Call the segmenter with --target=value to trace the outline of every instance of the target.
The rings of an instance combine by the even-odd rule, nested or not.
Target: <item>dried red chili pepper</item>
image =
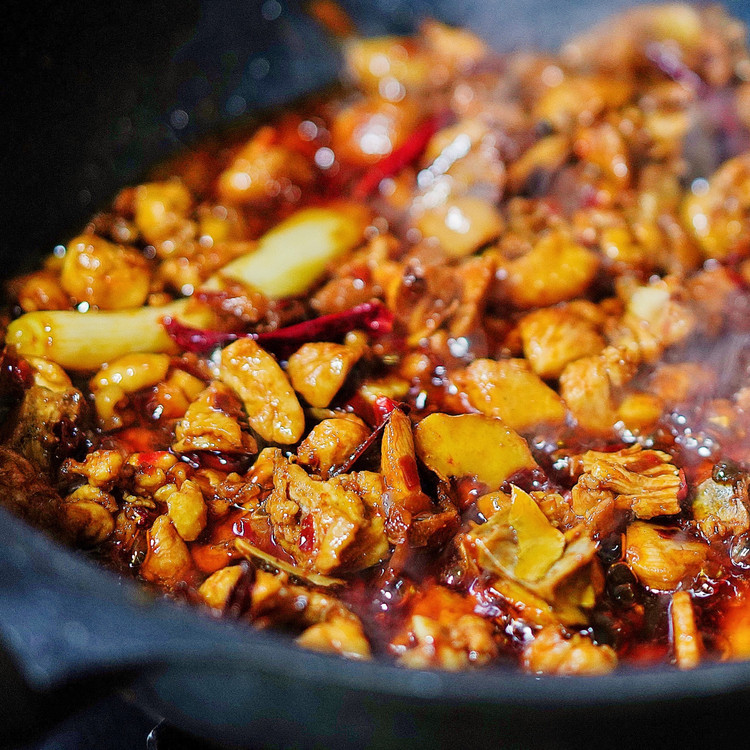
[[[414,162],[421,156],[430,140],[440,127],[443,118],[437,117],[431,117],[425,121],[412,132],[405,142],[366,171],[355,185],[351,196],[356,200],[363,200],[373,193],[383,179],[397,174]]]
[[[312,341],[330,341],[340,339],[351,330],[365,330],[377,335],[385,335],[392,330],[394,315],[381,301],[374,300],[340,312],[322,316],[272,331],[259,333],[239,333],[223,332],[194,328],[183,324],[167,315],[162,322],[168,334],[183,350],[195,353],[206,353],[219,346],[224,345],[241,338],[252,338],[268,350],[278,354],[290,353],[304,343]]]

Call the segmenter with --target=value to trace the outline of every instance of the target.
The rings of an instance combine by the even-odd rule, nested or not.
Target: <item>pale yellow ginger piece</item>
[[[252,339],[247,338],[234,341],[222,350],[219,368],[220,380],[233,389],[243,402],[250,425],[264,440],[281,444],[292,444],[298,442],[303,435],[305,423],[303,410],[286,375],[272,355],[266,352]]]
[[[136,188],[134,194],[134,219],[136,226],[145,240],[154,245],[161,256],[167,256],[178,249],[180,243],[194,236],[197,228],[195,223],[190,220],[193,200],[189,190],[181,181],[175,179],[170,181],[143,183]],[[167,241],[171,241],[172,245],[163,246]]]
[[[327,342],[312,342],[304,344],[288,358],[287,373],[294,389],[313,407],[326,408],[343,385],[352,369],[364,352],[363,348]]]
[[[223,611],[232,593],[239,582],[243,575],[243,568],[239,565],[231,565],[216,571],[209,576],[197,590],[207,605],[216,610]]]
[[[259,129],[254,135],[238,152],[229,166],[218,177],[217,188],[220,196],[229,203],[238,204],[249,204],[266,201],[280,194],[283,184],[306,185],[313,177],[313,166],[304,155],[284,146],[272,143],[274,129],[268,126]]]
[[[719,483],[708,477],[697,487],[692,504],[692,515],[698,526],[705,537],[712,541],[731,535],[738,535],[750,529],[750,513],[748,509],[748,491],[745,482],[737,485]]]
[[[206,526],[207,520],[207,508],[199,485],[193,480],[184,480],[178,490],[177,485],[167,484],[160,488],[154,495],[156,500],[167,503],[168,515],[178,533],[184,541],[193,541],[198,538]]]
[[[723,163],[709,179],[707,191],[689,191],[680,210],[684,224],[698,242],[705,257],[723,260],[731,256],[746,256],[750,250],[748,215],[750,204],[750,153],[744,153]]]
[[[323,420],[312,429],[298,447],[297,454],[298,461],[320,475],[324,475],[335,467],[344,463],[369,436],[370,430],[361,420],[354,415],[344,415],[340,417]]]
[[[525,356],[535,373],[541,378],[550,379],[558,378],[567,364],[583,357],[596,355],[604,349],[605,343],[595,324],[584,316],[580,315],[568,306],[541,309],[525,315],[518,324]]]
[[[653,525],[642,521],[636,521],[626,528],[626,560],[642,584],[654,591],[660,592],[675,591],[682,585],[692,583],[704,567],[708,553],[708,546],[703,542],[691,537],[685,532],[675,527]]]
[[[505,283],[510,301],[520,309],[548,306],[575,298],[585,293],[595,276],[599,266],[599,258],[595,253],[576,243],[564,231],[553,231],[541,237],[529,252],[508,263]]]
[[[151,274],[147,260],[135,250],[117,245],[91,233],[74,238],[67,247],[60,279],[62,289],[78,303],[86,303],[104,310],[115,310],[137,307],[144,303],[148,295],[151,279]]]
[[[480,568],[519,585],[502,595],[520,610],[528,608],[542,618],[540,624],[553,614],[558,620],[572,624],[584,621],[582,609],[594,606],[596,593],[601,584],[599,571],[594,562],[596,548],[585,527],[579,526],[564,534],[553,526],[532,497],[513,485],[510,504],[491,515],[487,522],[472,529],[468,535]],[[504,584],[499,583],[495,586],[503,588]]]
[[[665,405],[663,400],[654,394],[639,392],[626,394],[617,409],[617,416],[627,429],[634,431],[647,431],[653,428],[664,412]]]
[[[122,426],[122,421],[117,408],[122,405],[128,395],[163,381],[169,368],[170,360],[169,355],[156,353],[135,353],[124,355],[104,365],[90,381],[98,416],[105,429],[112,429]]]
[[[473,477],[487,486],[488,491],[496,490],[509,478],[518,471],[535,468],[537,465],[525,440],[500,419],[480,414],[449,415],[435,412],[417,423],[414,432],[415,447],[417,454],[424,464],[443,479]]]
[[[64,472],[85,477],[90,485],[94,487],[110,489],[119,476],[120,472],[125,460],[119,451],[100,449],[87,454],[83,462],[78,462],[72,459],[67,459],[64,463]]]
[[[436,241],[448,256],[456,258],[470,255],[499,236],[504,229],[504,222],[500,213],[496,206],[488,201],[469,196],[452,197],[440,206],[423,211],[417,218],[415,223],[425,239]]]
[[[277,539],[302,568],[325,574],[341,570],[357,570],[376,564],[386,553],[388,549],[381,504],[383,488],[382,481],[376,474],[369,477],[378,481],[368,488],[357,481],[357,475],[345,475],[326,481],[313,480],[300,466],[292,464],[277,454],[274,471],[274,487],[266,502],[266,508]]]
[[[677,591],[672,596],[669,612],[670,616],[670,633],[675,661],[678,668],[685,670],[697,667],[701,660],[702,641],[697,627],[690,592],[686,591]]]
[[[189,550],[173,524],[167,515],[157,517],[147,535],[148,545],[147,553],[140,569],[141,576],[147,580],[168,587],[173,586],[183,581],[192,568],[192,561]]]
[[[321,652],[337,654],[355,660],[365,660],[371,658],[371,649],[359,620],[352,617],[334,616],[327,620],[310,626],[296,639],[296,643],[304,648]]]
[[[511,502],[508,514],[508,524],[515,533],[517,559],[513,571],[514,576],[533,583],[543,577],[561,556],[565,547],[565,540],[563,534],[551,525],[532,497],[514,485],[512,489]]]
[[[613,649],[606,645],[596,645],[588,637],[577,633],[567,637],[559,627],[549,626],[539,631],[523,651],[522,664],[525,671],[535,674],[574,675],[602,675],[613,671],[617,665],[617,656]]]
[[[352,204],[335,208],[310,208],[302,209],[280,223],[261,237],[255,250],[230,262],[206,282],[205,287],[212,289],[220,288],[222,278],[238,281],[258,290],[270,299],[302,295],[323,276],[328,265],[343,256],[362,242],[368,216],[361,207]]]
[[[615,503],[618,508],[632,511],[637,518],[648,519],[662,515],[674,515],[681,511],[681,499],[687,490],[679,469],[671,463],[672,457],[663,451],[644,450],[636,444],[628,448],[614,452],[603,452],[589,451],[581,456],[584,473],[590,478],[587,482],[588,487],[596,486],[599,490],[610,491],[614,494]]]
[[[474,361],[460,376],[461,382],[471,404],[487,416],[499,417],[512,429],[523,432],[541,425],[559,425],[565,422],[567,411],[562,399],[531,370],[527,361],[522,359],[493,360],[480,359]]]
[[[582,427],[593,432],[608,433],[612,431],[619,418],[618,410],[620,401],[618,390],[628,382],[636,372],[638,361],[630,351],[608,346],[598,355],[582,358],[568,364],[560,377],[560,394],[577,421]]]
[[[165,316],[182,318],[189,300],[179,300],[163,306],[143,307],[117,311],[90,311],[85,313],[67,310],[41,311],[27,313],[11,323],[7,328],[6,341],[23,356],[31,355],[46,358],[69,370],[77,371],[96,370],[104,364],[127,354],[138,352],[172,353],[178,350],[161,323]],[[192,323],[198,325],[207,321],[195,318]]]
[[[192,402],[175,428],[175,441],[171,448],[178,453],[201,450],[253,453],[257,451],[257,444],[250,434],[243,431],[238,420],[241,408],[237,397],[229,387],[215,380],[197,396],[196,400]]]

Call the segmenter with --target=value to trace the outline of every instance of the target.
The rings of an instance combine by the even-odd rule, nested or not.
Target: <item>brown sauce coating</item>
[[[622,663],[694,666],[702,660],[742,659],[750,655],[750,396],[746,348],[750,271],[750,118],[747,107],[750,64],[743,29],[720,9],[672,5],[639,8],[572,41],[558,55],[521,53],[498,58],[475,35],[428,20],[416,38],[353,39],[347,44],[347,88],[231,139],[206,142],[160,168],[152,181],[127,189],[41,270],[10,282],[0,383],[3,415],[0,478],[15,511],[82,546],[119,571],[224,616],[291,632],[303,646],[359,659],[387,658],[407,667],[457,670],[510,661],[533,673],[600,674]]]

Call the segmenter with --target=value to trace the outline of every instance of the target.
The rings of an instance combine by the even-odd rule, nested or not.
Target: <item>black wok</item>
[[[74,552],[62,548],[0,509],[0,636],[10,658],[0,658],[3,691],[0,733],[39,717],[39,709],[65,697],[87,698],[113,686],[123,688],[144,708],[200,736],[235,747],[397,747],[410,746],[564,747],[641,742],[709,746],[750,707],[750,663],[705,665],[692,672],[625,669],[605,678],[535,678],[496,668],[464,674],[408,671],[385,664],[355,663],[297,649],[281,636],[213,620],[173,603],[154,598]],[[274,0],[160,0],[156,2],[35,2],[6,11],[4,50],[10,61],[3,133],[0,268],[6,276],[28,266],[74,232],[123,185],[141,179],[148,167],[204,133],[296,98],[335,80],[339,58],[327,35],[293,3]],[[564,38],[629,3],[498,0],[351,0],[347,4],[363,32],[408,31],[423,14],[471,26],[500,49],[530,44],[554,47]],[[750,9],[742,2],[729,2],[730,11],[750,21]]]

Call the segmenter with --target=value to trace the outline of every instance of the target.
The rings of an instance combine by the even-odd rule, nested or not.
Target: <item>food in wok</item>
[[[289,632],[300,645],[357,659],[387,658],[407,667],[456,670],[503,662],[539,674],[601,674],[622,663],[694,665],[750,656],[750,363],[745,352],[750,330],[750,68],[745,29],[719,8],[676,5],[640,7],[568,43],[557,54],[523,51],[499,57],[470,32],[427,20],[415,37],[356,38],[340,20],[347,67],[347,84],[251,128],[198,144],[117,198],[33,272],[9,282],[1,365],[0,498],[10,509],[144,584],[223,616]]]

